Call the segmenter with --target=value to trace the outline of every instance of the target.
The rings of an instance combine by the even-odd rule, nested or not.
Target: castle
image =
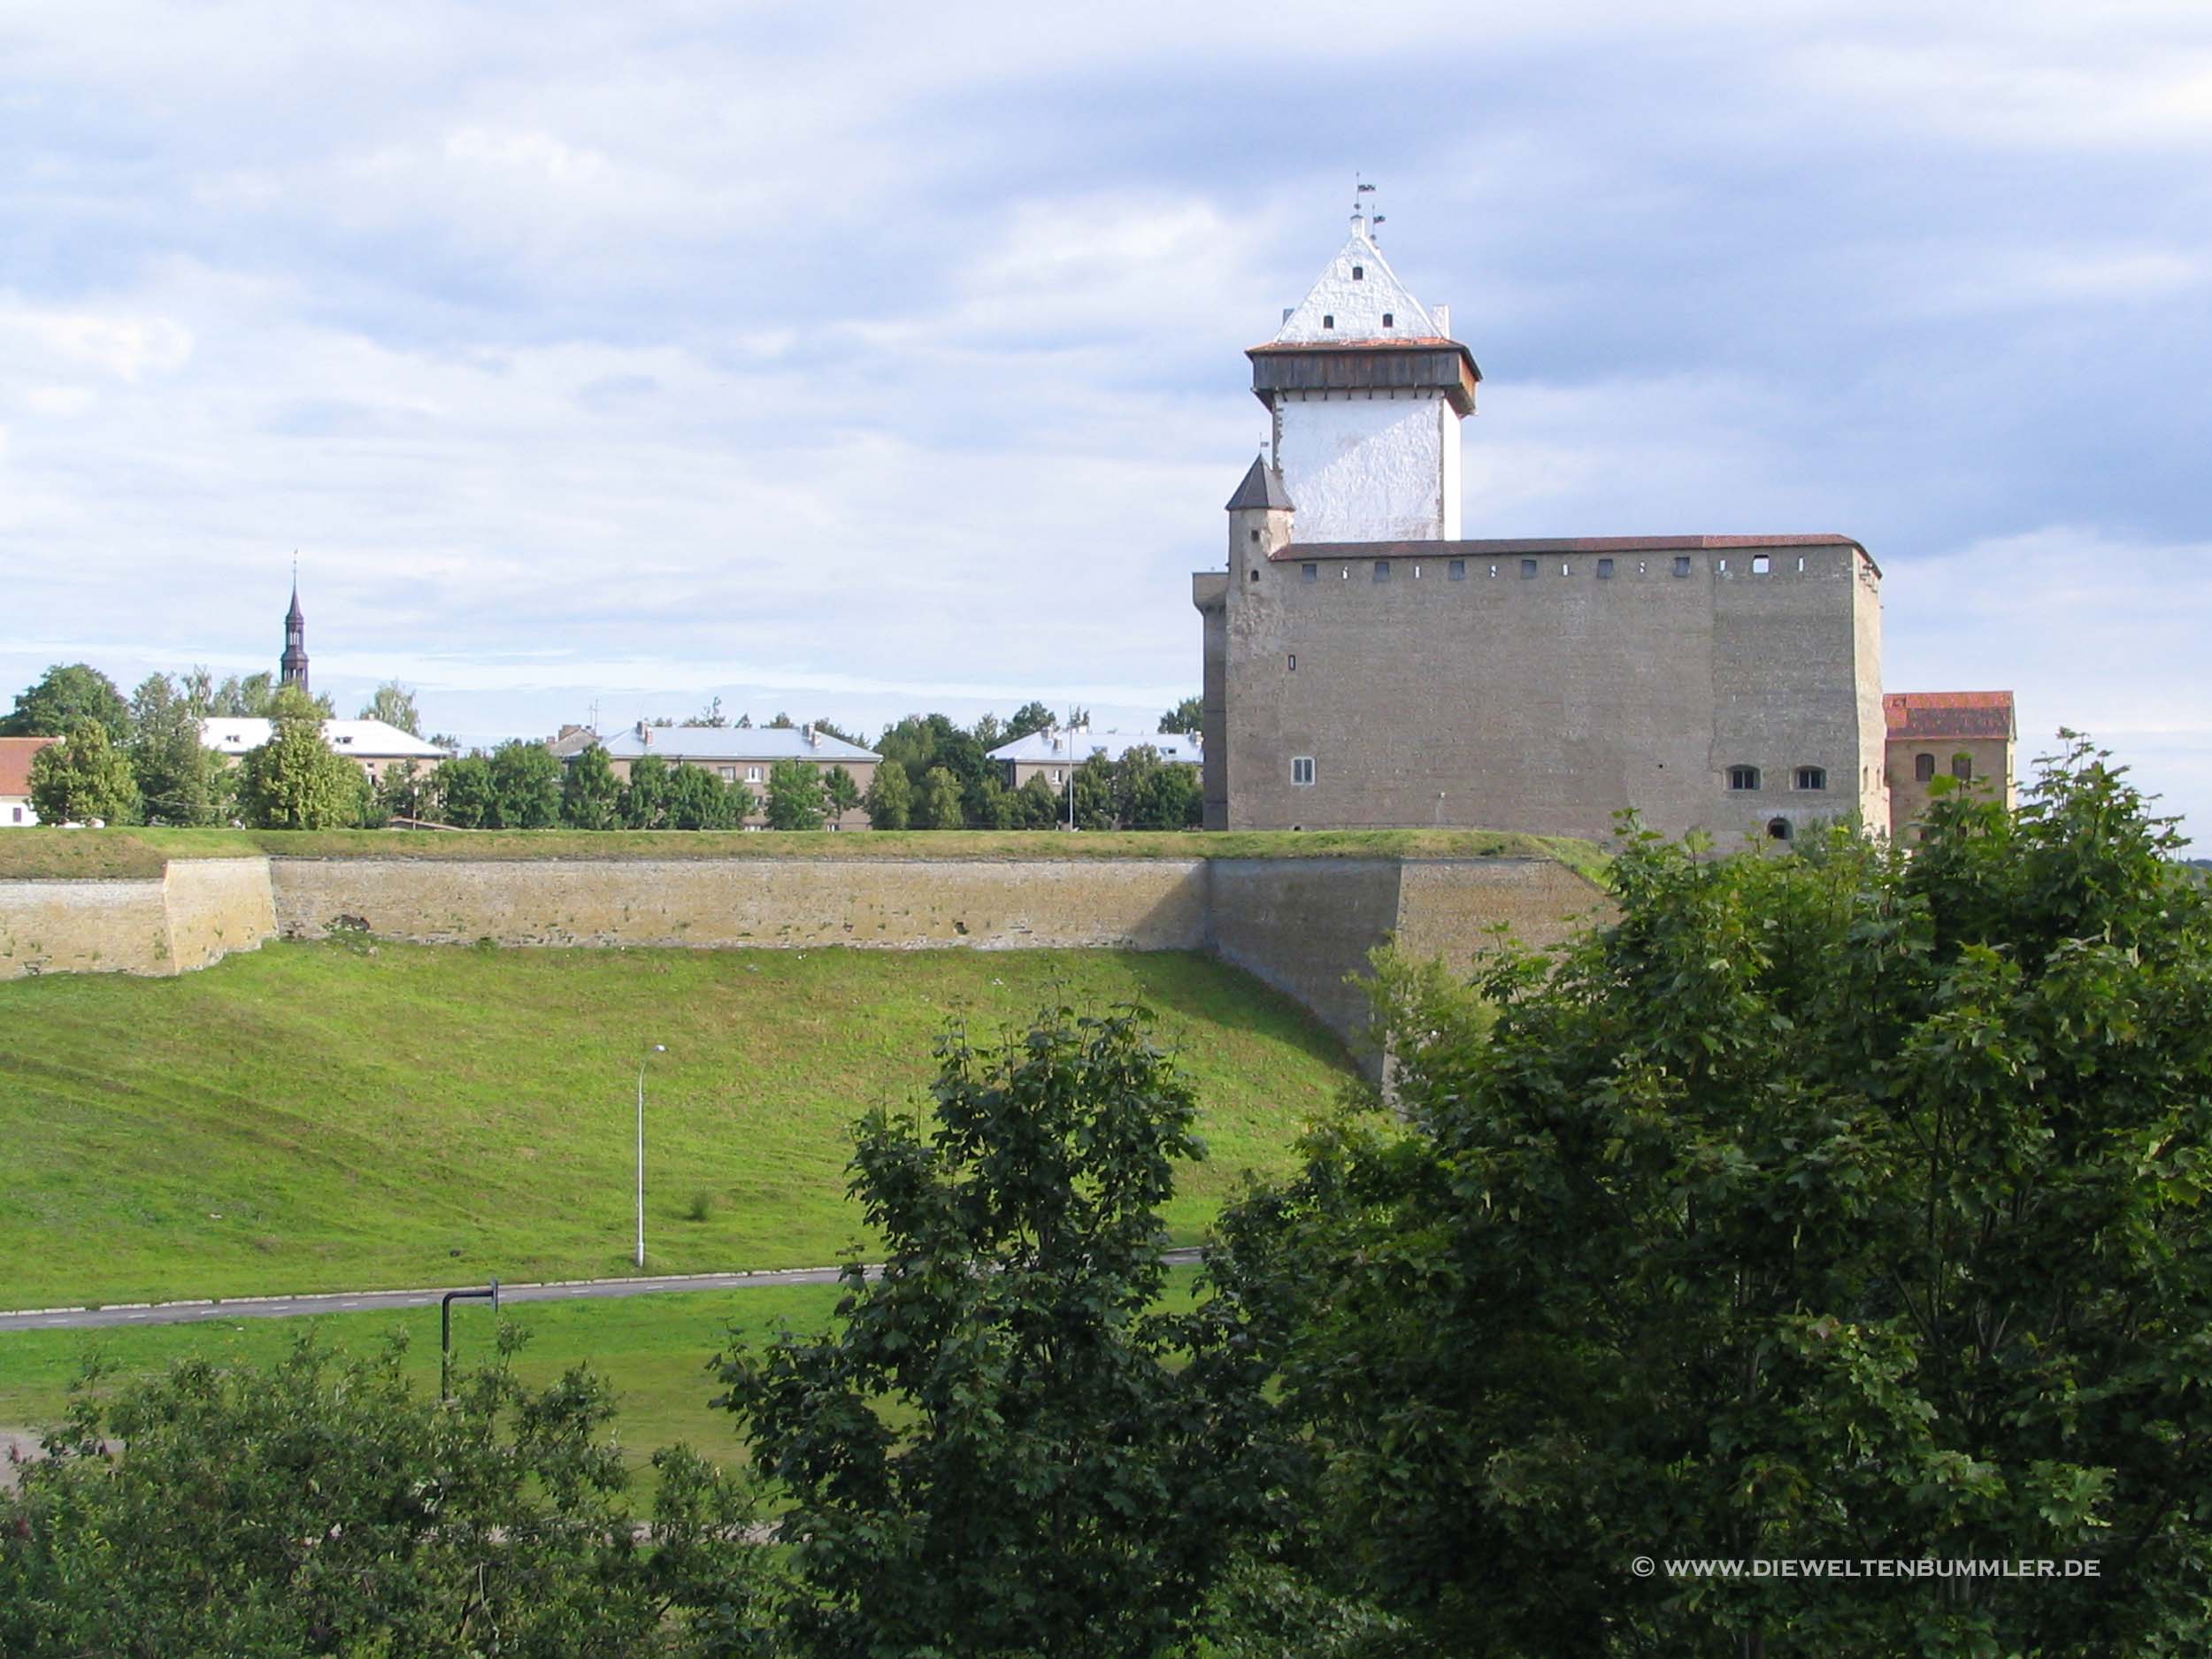
[[[1463,540],[1461,536],[1460,422],[1474,411],[1481,373],[1442,308],[1423,307],[1388,265],[1364,213],[1354,212],[1349,238],[1271,340],[1249,350],[1254,393],[1272,414],[1272,441],[1228,503],[1228,569],[1194,574],[1193,598],[1203,618],[1204,824],[1213,829],[1458,826],[1604,838],[1624,808],[1668,836],[1701,829],[1729,841],[1750,833],[1787,841],[1810,823],[1853,815],[1887,826],[1878,566],[1858,541],[1835,534]]]

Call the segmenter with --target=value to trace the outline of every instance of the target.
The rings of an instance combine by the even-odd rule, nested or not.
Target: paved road
[[[434,1307],[448,1289],[481,1286],[447,1287],[113,1305],[95,1308],[65,1308],[0,1313],[0,1332],[32,1329],[92,1328],[275,1317]],[[835,1283],[841,1270],[833,1266],[737,1273],[657,1277],[501,1285],[502,1302],[613,1298],[647,1294]],[[1166,1253],[1171,1263],[1187,1265],[1201,1259],[1198,1248],[1180,1248]]]

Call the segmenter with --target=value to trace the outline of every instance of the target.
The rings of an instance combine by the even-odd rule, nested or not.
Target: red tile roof
[[[1957,739],[2014,739],[2016,735],[2014,693],[2008,691],[1885,693],[1884,711],[1888,738],[1893,741]]]
[[[0,795],[27,795],[29,791],[29,775],[32,758],[39,750],[58,741],[54,736],[0,738]]]

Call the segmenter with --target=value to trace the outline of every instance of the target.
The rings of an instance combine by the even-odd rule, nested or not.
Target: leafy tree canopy
[[[886,1262],[879,1277],[847,1268],[841,1326],[826,1337],[787,1336],[764,1353],[733,1348],[719,1364],[758,1468],[780,1481],[794,1504],[784,1527],[801,1593],[791,1606],[791,1639],[801,1655],[957,1654],[964,1659],[1124,1659],[1180,1652],[1250,1504],[1238,1457],[1246,1424],[1222,1402],[1245,1400],[1210,1363],[1182,1363],[1194,1334],[1185,1320],[1152,1310],[1165,1284],[1161,1207],[1171,1194],[1176,1161],[1200,1156],[1191,1093],[1146,1037],[1141,1011],[1079,1019],[1060,1009],[998,1049],[978,1049],[958,1031],[941,1041],[933,1124],[876,1110],[861,1125],[854,1184]]]
[[[2020,811],[1962,793],[1939,799],[1911,855],[1839,832],[1802,838],[1798,856],[1714,857],[1643,836],[1612,867],[1619,917],[1548,965],[1508,951],[1467,991],[1401,966],[1384,977],[1402,1122],[1369,1111],[1319,1131],[1305,1177],[1231,1217],[1217,1272],[1281,1376],[1281,1448],[1308,1563],[1415,1624],[1417,1650],[1525,1655],[1803,1652],[1850,1656],[2198,1650],[2212,1580],[2212,1408],[2201,1399],[2212,1257],[2212,901],[2167,861],[2176,838],[2101,756],[2080,745],[2046,767]],[[2093,1562],[2096,1576],[1930,1581],[1638,1578],[1636,1557]]]
[[[806,761],[796,758],[778,760],[771,765],[765,803],[765,814],[769,827],[779,830],[816,830],[824,826],[826,801],[825,780],[819,770]]]
[[[113,683],[88,664],[57,664],[17,696],[13,711],[0,721],[0,736],[64,736],[81,719],[100,724],[111,744],[120,746],[130,737],[129,708]]]
[[[360,710],[358,718],[382,721],[412,735],[420,736],[420,721],[414,693],[396,680],[380,684]]]
[[[622,789],[605,749],[594,742],[567,762],[562,781],[561,822],[572,828],[595,830],[616,828],[622,821]]]
[[[295,687],[281,687],[272,703],[273,729],[269,740],[245,755],[238,772],[238,803],[248,821],[259,828],[313,829],[342,826],[357,822],[362,814],[365,776],[357,766],[333,752],[321,732],[322,708]]]
[[[29,799],[40,820],[50,825],[127,824],[135,818],[140,803],[138,789],[125,754],[111,745],[107,728],[94,718],[79,718],[61,741],[41,749],[33,757],[29,772]]]
[[[1194,695],[1183,699],[1172,709],[1163,713],[1156,729],[1160,733],[1198,734],[1202,733],[1202,703],[1200,697]]]

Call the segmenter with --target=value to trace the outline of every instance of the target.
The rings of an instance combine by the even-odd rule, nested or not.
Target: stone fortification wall
[[[977,948],[1201,949],[1205,940],[1204,864],[1200,861],[976,862],[778,859],[589,861],[277,860],[273,867],[277,927],[287,937],[320,937],[335,925],[358,923],[380,934],[432,943],[463,943],[488,938],[503,945],[667,946],[712,948],[833,945],[902,949],[970,945]]]
[[[0,978],[50,971],[184,972],[273,935],[314,939],[345,927],[423,943],[584,946],[1207,949],[1297,1001],[1356,1050],[1364,1039],[1369,1004],[1352,980],[1386,937],[1464,968],[1502,922],[1529,945],[1554,944],[1606,901],[1589,881],[1545,860],[1287,859],[996,861],[770,859],[695,860],[246,859],[172,862],[165,881],[0,882]]]
[[[163,882],[172,965],[167,972],[181,972],[202,967],[234,951],[255,949],[276,932],[271,865],[266,857],[169,861]]]
[[[56,972],[114,972],[164,976],[205,965],[233,950],[255,949],[275,931],[270,864],[265,857],[171,862],[159,880],[42,880],[0,882],[0,979]]]

